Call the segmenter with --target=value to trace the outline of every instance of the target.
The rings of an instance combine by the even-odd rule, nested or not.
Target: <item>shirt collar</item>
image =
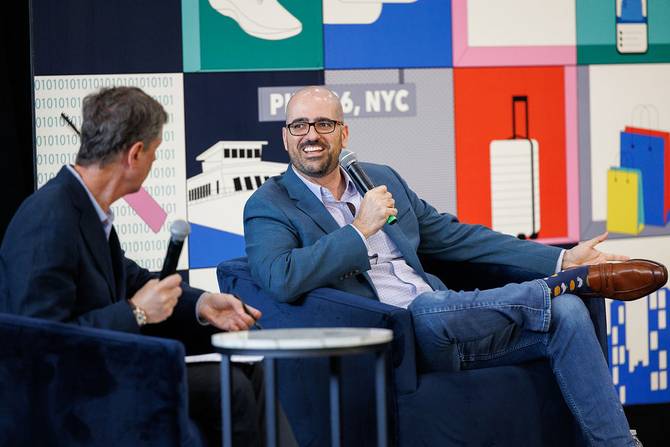
[[[91,192],[88,188],[79,174],[72,165],[65,165],[70,172],[80,183],[85,190],[103,226],[108,239],[114,219],[114,215],[111,209],[106,213],[101,207]]]
[[[291,164],[291,168],[298,177],[319,200],[323,203],[336,201],[333,195],[328,189],[317,184],[307,179]],[[340,171],[346,182],[345,190],[342,196],[342,202],[346,198],[354,196],[358,194],[358,192],[352,180],[345,170],[339,167]]]

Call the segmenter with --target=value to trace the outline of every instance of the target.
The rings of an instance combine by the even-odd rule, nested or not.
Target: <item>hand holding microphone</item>
[[[395,219],[398,210],[394,208],[395,202],[391,194],[387,190],[386,186],[382,185],[369,190],[365,195],[361,203],[358,211],[352,224],[367,238],[379,231],[391,218]]]
[[[182,292],[181,287],[181,276],[176,271],[178,260],[182,250],[184,241],[190,232],[190,226],[185,220],[175,220],[170,227],[171,236],[163,266],[159,278],[148,281],[130,300],[132,305],[142,310],[146,316],[146,323],[158,323],[168,318],[172,313]]]
[[[356,218],[352,224],[367,238],[381,229],[385,223],[392,225],[397,222],[397,209],[394,208],[395,202],[391,194],[384,185],[376,187],[372,181],[358,163],[355,153],[347,150],[342,150],[339,159],[340,165],[344,168],[360,190],[364,192],[364,197],[359,209],[356,214]]]
[[[170,228],[171,237],[168,246],[166,255],[162,269],[159,277],[161,280],[176,272],[178,262],[184,242],[190,231],[190,225],[185,220],[175,220],[172,224]]]

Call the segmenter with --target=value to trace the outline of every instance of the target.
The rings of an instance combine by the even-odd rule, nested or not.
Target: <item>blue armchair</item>
[[[187,383],[184,362],[184,349],[181,343],[171,340],[82,327],[8,314],[0,314],[0,434],[0,445],[100,446],[197,446],[201,445],[199,433],[188,417]]]
[[[422,372],[416,358],[413,323],[407,310],[331,289],[317,289],[293,304],[281,303],[261,290],[251,278],[246,257],[220,263],[217,270],[221,291],[237,294],[264,313],[262,323],[265,328],[294,327],[379,327],[393,329],[394,341],[390,356],[388,404],[390,435],[393,445],[406,446],[487,445],[559,446],[586,445],[581,432],[564,401],[547,361],[536,361],[521,365],[455,372]],[[278,370],[278,379],[280,399],[301,446],[329,446],[328,391],[328,365],[324,359],[281,360]],[[373,363],[370,355],[343,359],[342,404],[343,446],[375,445],[375,421]],[[468,280],[474,280],[483,289],[506,283],[531,279],[527,273],[494,266],[480,266],[478,271],[473,271],[472,266],[440,264],[451,288],[469,290]],[[606,343],[604,302],[600,298],[587,301],[597,335],[605,352]]]

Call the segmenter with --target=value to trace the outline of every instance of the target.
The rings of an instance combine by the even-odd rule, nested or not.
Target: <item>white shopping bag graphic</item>
[[[497,231],[517,236],[521,238],[537,238],[540,228],[539,152],[539,143],[528,136],[528,96],[514,96],[512,100],[513,116],[513,133],[511,139],[492,140],[490,146],[491,200],[492,228]],[[525,125],[525,134],[521,137],[517,131],[517,123]],[[519,120],[519,114],[517,109],[522,109],[523,119]]]

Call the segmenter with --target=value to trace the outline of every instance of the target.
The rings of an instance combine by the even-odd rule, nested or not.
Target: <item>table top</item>
[[[390,342],[394,336],[390,329],[372,328],[289,328],[287,329],[271,329],[220,333],[212,335],[212,345],[217,348],[235,350],[285,351],[306,350],[312,350],[317,351],[382,345]]]

